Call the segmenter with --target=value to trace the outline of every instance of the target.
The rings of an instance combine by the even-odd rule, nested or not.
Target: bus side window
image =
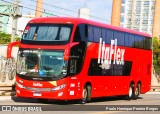
[[[111,40],[115,39],[113,37],[113,30],[109,30],[108,28],[107,32],[107,36],[106,34],[107,38],[106,36],[107,39],[106,43],[111,44]]]
[[[79,24],[76,28],[76,29],[73,41],[76,42],[82,41],[86,41],[87,40],[86,36],[87,37],[86,29],[86,25],[84,24]]]
[[[94,32],[93,34],[94,30],[93,27],[89,25],[88,28],[88,41],[94,42],[92,41],[94,41],[93,37],[94,39],[94,34],[93,36]]]
[[[150,38],[145,37],[145,41],[144,45],[145,43],[144,48],[148,50],[151,49],[152,41],[152,39]]]
[[[144,37],[136,35],[135,38],[135,47],[137,48],[141,48],[141,50],[144,46],[143,47],[144,43]]]
[[[139,44],[140,46],[140,48],[144,49],[144,43],[145,37],[141,36],[140,40],[141,38],[141,40]]]
[[[69,73],[68,71],[69,75],[71,75],[72,76],[77,74],[81,72],[83,65],[85,53],[86,47],[86,43],[84,42],[80,42],[79,44],[72,47],[71,50],[70,54],[69,65],[68,69]]]
[[[135,36],[135,47],[138,48],[139,48],[139,38],[136,34]]]
[[[101,37],[101,28],[97,27],[94,27],[94,42],[99,42],[99,40]]]
[[[134,42],[134,35],[133,34],[129,34],[129,40],[128,44],[129,42],[129,47],[135,47]]]
[[[125,38],[125,46],[127,46],[128,48],[129,44],[129,36],[126,32],[124,36]]]
[[[106,41],[105,42],[107,41],[107,36],[106,38],[107,33],[106,29],[102,29],[102,41]]]
[[[124,33],[118,32],[119,31],[114,31],[114,39],[117,39],[117,45],[122,46],[124,45]]]
[[[77,25],[76,29],[73,41],[76,42],[81,41],[81,40],[80,27],[78,26]]]

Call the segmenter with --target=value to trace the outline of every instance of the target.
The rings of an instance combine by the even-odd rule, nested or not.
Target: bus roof
[[[140,35],[148,37],[151,37],[151,35],[147,33],[137,31],[125,28],[113,26],[113,25],[106,24],[102,23],[89,20],[80,18],[66,17],[44,17],[40,18],[35,18],[29,21],[29,23],[61,23],[65,24],[63,23],[74,24],[82,23],[85,24],[89,24],[102,27],[109,28],[109,29],[116,30],[129,33]]]

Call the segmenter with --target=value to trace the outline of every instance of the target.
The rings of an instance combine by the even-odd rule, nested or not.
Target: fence
[[[15,84],[16,68],[16,60],[17,62],[16,58],[17,58],[18,47],[14,47],[12,51],[12,58],[7,59],[6,57],[7,53],[7,46],[1,45],[0,46],[0,86],[11,86]]]

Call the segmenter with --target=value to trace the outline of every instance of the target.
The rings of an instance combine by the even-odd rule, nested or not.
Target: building
[[[7,5],[1,1],[0,2],[0,32],[2,32],[6,33],[7,32],[7,28],[9,17],[10,16],[5,15],[6,13],[10,13],[9,12]],[[5,14],[4,13],[5,11]]]
[[[8,23],[7,25],[9,17],[8,16],[0,15],[0,33],[4,33],[2,32],[6,33],[7,31],[7,27]]]
[[[116,26],[120,26],[126,28],[127,28],[139,31],[148,33],[152,35],[154,37],[160,37],[160,0],[113,0],[112,19],[111,24]]]
[[[90,15],[89,17],[90,13],[90,10],[87,8],[80,8],[78,12],[78,17],[80,18],[89,19]]]
[[[17,30],[16,35],[17,33],[18,37],[21,37],[25,28],[25,27],[30,20],[36,17],[35,16],[35,15],[30,13],[29,14],[25,14],[21,16],[23,17],[18,18],[17,25]],[[12,34],[12,17],[9,17],[7,29],[7,32],[5,33]]]

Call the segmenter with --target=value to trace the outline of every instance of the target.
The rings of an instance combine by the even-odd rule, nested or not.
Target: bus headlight
[[[19,88],[24,89],[26,87],[21,84],[17,82],[16,83],[16,84]]]
[[[66,84],[63,84],[58,86],[54,88],[51,89],[54,91],[62,89],[66,87]]]

